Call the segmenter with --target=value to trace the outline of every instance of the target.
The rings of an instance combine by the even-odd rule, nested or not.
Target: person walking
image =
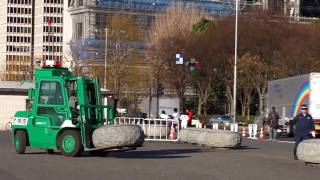
[[[267,119],[269,127],[269,140],[271,140],[275,141],[277,137],[277,133],[278,123],[280,118],[278,113],[276,112],[275,107],[272,107],[272,111],[268,114],[268,119]]]
[[[164,110],[163,110],[160,115],[160,119],[170,119],[169,114],[168,116]]]
[[[181,127],[182,129],[187,128],[189,118],[187,114],[183,114],[180,116],[181,120]]]
[[[179,131],[181,128],[181,124],[180,113],[179,113],[177,108],[174,108],[174,111],[172,115],[174,122],[174,124],[178,125],[179,123]]]
[[[192,118],[193,114],[191,110],[187,109],[186,110],[186,114],[188,117],[188,122],[187,123],[188,127],[190,127],[192,123]]]
[[[310,136],[315,137],[315,133],[314,122],[312,116],[308,113],[308,109],[307,105],[303,104],[301,107],[301,113],[298,114],[291,122],[292,125],[295,125],[295,130],[294,134],[295,134],[294,140],[295,138],[294,155],[294,160],[298,160],[297,153],[297,148],[300,142],[307,139],[311,138],[312,137]]]

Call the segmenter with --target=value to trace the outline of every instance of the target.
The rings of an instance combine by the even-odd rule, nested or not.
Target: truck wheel
[[[17,130],[16,134],[15,132],[14,140],[16,152],[19,154],[24,154],[26,149],[27,143],[27,136],[25,131],[21,130]]]
[[[100,150],[95,150],[97,151],[89,151],[89,153],[91,156],[104,157],[108,155],[108,152]]]
[[[74,157],[80,154],[82,150],[81,137],[79,132],[75,130],[66,130],[68,131],[64,131],[60,136],[58,142],[59,148],[62,154],[66,156],[73,157]]]

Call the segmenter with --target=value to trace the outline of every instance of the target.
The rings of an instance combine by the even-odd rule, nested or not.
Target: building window
[[[77,31],[76,38],[78,39],[82,38],[83,34],[83,23],[77,23],[77,27],[76,25],[77,29]]]

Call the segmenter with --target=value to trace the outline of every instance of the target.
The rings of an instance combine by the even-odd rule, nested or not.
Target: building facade
[[[32,78],[35,60],[62,60],[63,53],[63,10],[64,0],[1,0],[0,3],[0,79],[5,80],[23,80]]]
[[[64,0],[36,0],[34,8],[35,9],[34,22],[35,20],[34,27],[35,32],[34,37],[34,46],[35,60],[62,60],[63,53],[63,11],[64,5],[63,7]]]
[[[32,69],[30,69],[32,56],[33,38],[32,40],[33,29],[32,31],[33,19],[32,21],[33,13],[33,0],[2,0],[0,3],[0,78],[2,79],[15,80],[26,79],[28,75]]]

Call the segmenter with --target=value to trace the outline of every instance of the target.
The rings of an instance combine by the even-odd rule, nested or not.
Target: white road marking
[[[280,141],[276,140],[275,142],[286,143],[292,144],[296,142],[292,141]]]
[[[290,141],[280,140],[272,141],[268,139],[257,139],[247,138],[249,139],[261,141],[265,141],[276,142],[283,143],[294,144],[295,142],[294,141]]]

